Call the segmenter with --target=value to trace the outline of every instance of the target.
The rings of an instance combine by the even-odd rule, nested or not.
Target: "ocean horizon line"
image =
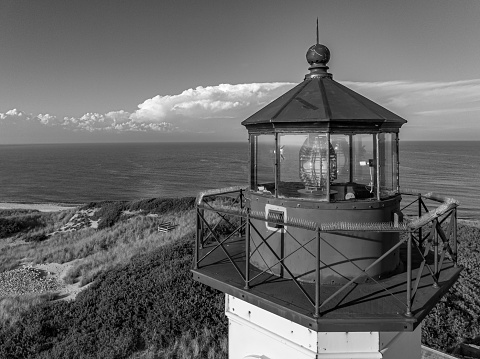
[[[184,141],[119,141],[97,142],[64,142],[18,143],[0,143],[0,146],[26,146],[33,145],[31,146],[52,145],[118,145],[123,144],[127,145],[130,144],[134,145],[145,144],[215,144],[236,143],[240,144],[244,143],[248,143],[248,140],[225,140],[191,141],[186,140]],[[435,143],[449,142],[476,143],[480,143],[480,140],[470,140],[454,139],[450,140],[426,139],[415,139],[413,140],[400,138],[400,142],[405,143],[405,142],[414,143],[424,142]]]

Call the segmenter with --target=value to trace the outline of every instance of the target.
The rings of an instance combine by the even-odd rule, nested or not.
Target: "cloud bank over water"
[[[194,89],[188,89],[177,95],[167,96],[156,96],[150,99],[145,100],[142,104],[138,105],[138,110],[131,115],[131,118],[139,122],[164,120],[181,117],[192,118],[210,118],[214,117],[231,118],[236,118],[242,114],[247,115],[248,110],[255,111],[262,107],[294,86],[296,84],[290,83],[251,83],[234,85],[228,84],[221,84],[217,86],[198,87]]]
[[[60,117],[47,113],[32,114],[24,112],[20,109],[10,109],[0,113],[0,143],[34,143],[42,137],[42,142],[58,142],[58,136],[63,136],[66,141],[71,134],[82,134],[83,141],[88,141],[88,134],[94,136],[97,141],[101,141],[103,135],[115,139],[116,134],[121,141],[134,133],[157,134],[160,140],[174,134],[170,139],[181,139],[181,134],[196,135],[208,135],[210,140],[230,140],[234,137],[241,141],[246,138],[240,122],[296,85],[292,83],[251,83],[249,84],[224,84],[192,88],[175,95],[157,95],[138,105],[138,109],[130,112],[126,110],[111,111],[104,114],[89,112],[80,117]],[[342,83],[405,118],[410,122],[402,129],[402,139],[477,139],[480,128],[479,120],[480,108],[480,79],[450,82],[425,82],[403,81],[373,82],[356,82],[342,81]]]
[[[375,82],[344,82],[345,85],[365,95],[408,120],[408,124],[401,128],[401,138],[416,140],[420,139],[439,140],[477,140],[480,133],[480,79],[445,82],[425,82],[403,81]]]

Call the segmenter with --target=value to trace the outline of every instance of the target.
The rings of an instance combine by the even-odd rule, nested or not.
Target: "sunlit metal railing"
[[[456,268],[457,265],[457,212],[458,202],[451,198],[439,196],[432,193],[424,194],[411,190],[402,192],[403,197],[415,196],[401,211],[410,210],[417,204],[414,214],[397,223],[351,223],[347,222],[325,223],[318,223],[290,217],[285,222],[282,216],[270,213],[267,219],[264,212],[250,211],[245,202],[245,187],[230,187],[223,189],[206,191],[199,194],[196,205],[197,224],[194,269],[202,268],[202,262],[218,249],[221,249],[244,283],[244,289],[248,290],[252,282],[277,265],[281,266],[299,290],[308,300],[314,308],[314,317],[321,317],[323,308],[361,277],[367,276],[403,305],[407,316],[412,314],[412,303],[426,267],[436,287],[447,254]],[[345,255],[321,234],[325,233],[350,231],[397,232],[401,234],[399,242],[366,267],[362,269],[350,258]],[[320,259],[320,248],[321,242],[330,247],[359,269],[359,275],[350,280],[325,299],[321,300],[320,271],[328,266]],[[396,250],[402,245],[406,245],[406,300],[400,299],[378,280],[369,274],[369,270],[387,258],[390,253]],[[251,220],[280,224],[282,228],[278,228],[288,235],[288,227],[301,228],[312,232],[312,238],[298,247],[295,251],[281,257],[269,246],[268,239],[275,231],[265,238]],[[300,250],[305,250],[315,257],[316,263],[320,263],[315,269],[315,295],[313,299],[298,279],[304,274],[295,276],[285,263],[285,259]],[[275,258],[275,262],[262,271],[258,272],[252,277],[250,257],[263,244]],[[231,238],[239,238],[244,241],[245,251],[241,261],[230,254],[225,245]],[[412,250],[417,251],[421,259],[416,278],[412,278]],[[260,245],[252,247],[251,234],[253,230],[260,241]],[[427,255],[433,250],[433,268],[427,261]],[[315,249],[314,254],[305,247],[315,241]],[[428,202],[435,202],[435,208]]]

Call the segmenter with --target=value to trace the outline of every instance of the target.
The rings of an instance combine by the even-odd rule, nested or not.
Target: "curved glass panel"
[[[375,153],[376,146],[375,141],[375,135],[371,134],[357,134],[352,136],[352,168],[352,183],[354,184],[353,193],[355,199],[365,199],[375,197],[376,168]],[[347,199],[352,199],[350,194]]]
[[[350,146],[351,140],[349,135],[331,135],[330,140],[335,152],[337,164],[336,169],[336,177],[333,182],[335,184],[344,184],[352,182],[351,175],[352,171],[351,166],[351,150]]]
[[[252,135],[251,138],[251,189],[254,191],[273,195],[275,192],[275,137],[272,133],[267,135]]]
[[[397,194],[398,192],[398,167],[397,165],[398,161],[397,146],[396,141],[397,135],[394,133],[382,133],[378,135],[378,145],[379,151],[378,155],[380,174],[379,178],[380,184],[380,198],[387,198]]]
[[[278,193],[278,197],[291,198],[298,198],[325,201],[329,200],[327,194],[329,183],[336,178],[337,173],[336,166],[336,155],[333,146],[328,141],[328,135],[324,133],[309,133],[307,134],[283,134],[279,135],[279,151],[280,157]]]
[[[251,189],[256,192],[281,198],[298,198],[319,201],[352,201],[390,198],[398,193],[398,168],[397,133],[363,134],[294,133],[277,134],[277,142],[274,134],[251,135]]]

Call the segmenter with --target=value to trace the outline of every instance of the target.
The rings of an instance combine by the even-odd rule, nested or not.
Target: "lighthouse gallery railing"
[[[349,223],[345,222],[329,223],[316,223],[289,217],[287,222],[271,213],[267,219],[265,213],[250,211],[245,204],[245,188],[240,186],[202,192],[197,198],[196,209],[197,222],[194,269],[202,268],[202,262],[217,250],[222,250],[226,259],[230,262],[244,283],[244,289],[248,290],[252,282],[279,264],[294,283],[298,289],[308,300],[314,308],[314,317],[321,317],[325,305],[343,293],[352,283],[365,276],[382,287],[385,292],[392,296],[405,307],[405,315],[410,317],[413,298],[417,292],[425,267],[433,280],[434,286],[438,286],[438,281],[446,255],[450,256],[451,261],[457,267],[457,210],[458,204],[456,200],[429,193],[423,195],[415,191],[403,191],[402,195],[416,198],[401,209],[406,212],[410,211],[410,219],[404,222],[392,223]],[[322,237],[322,233],[351,231],[398,232],[403,233],[398,243],[365,268],[361,268]],[[359,269],[359,274],[340,287],[325,299],[321,298],[321,290],[320,277],[321,265],[328,266],[320,260],[320,242],[330,247]],[[368,271],[383,260],[402,245],[406,245],[406,265],[407,287],[405,301],[401,300],[378,280],[369,275]],[[264,238],[252,222],[252,220],[277,223],[284,226],[302,228],[312,232],[312,239],[284,257],[278,256],[268,243],[268,238],[276,232]],[[320,263],[315,270],[315,294],[313,299],[298,280],[298,276],[293,275],[284,260],[297,251],[305,248],[311,241],[315,242],[315,253],[308,252],[316,258],[316,263]],[[265,245],[276,258],[276,262],[251,278],[250,256],[261,245]],[[225,247],[226,243],[235,238],[245,241],[244,258],[233,257]],[[421,259],[416,278],[412,278],[412,248]],[[254,230],[261,239],[259,246],[251,249],[250,232]],[[433,250],[433,266],[427,263],[427,255]],[[432,208],[430,202],[434,202],[439,206]],[[288,233],[288,229],[278,229]]]

